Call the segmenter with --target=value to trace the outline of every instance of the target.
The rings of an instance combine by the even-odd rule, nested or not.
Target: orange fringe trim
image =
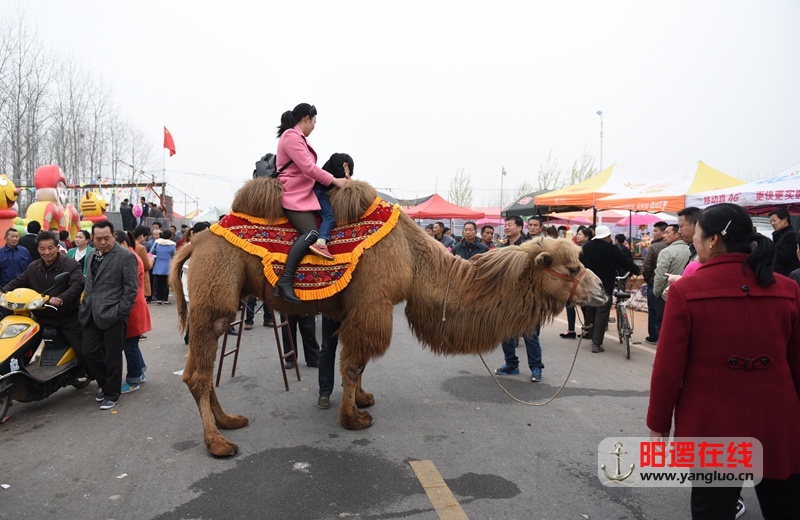
[[[349,266],[338,280],[329,286],[323,288],[307,290],[301,289],[296,289],[295,293],[301,300],[310,301],[331,297],[347,287],[352,278],[352,274],[364,252],[377,243],[395,228],[400,216],[401,207],[395,204],[392,210],[392,214],[380,229],[372,234],[360,243],[349,253],[334,255],[335,261],[329,261],[312,254],[306,255],[300,265],[328,265],[349,263]],[[222,237],[230,243],[252,255],[260,257],[264,268],[264,273],[269,283],[274,287],[278,281],[278,277],[272,268],[272,263],[276,261],[286,264],[287,254],[271,252],[265,248],[253,244],[240,238],[218,224],[210,226],[210,231]],[[256,224],[267,225],[283,224],[289,221],[285,218],[271,221],[265,219],[239,213],[232,212],[231,214]],[[373,203],[362,215],[362,219],[374,211],[383,199],[377,196]]]

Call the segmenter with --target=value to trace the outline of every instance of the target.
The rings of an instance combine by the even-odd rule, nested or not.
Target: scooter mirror
[[[69,281],[70,277],[70,273],[66,272],[62,272],[55,276],[52,287],[48,289],[45,293],[49,293],[53,289],[67,285]]]

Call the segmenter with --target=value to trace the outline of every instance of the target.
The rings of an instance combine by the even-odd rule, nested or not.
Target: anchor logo
[[[622,455],[626,455],[627,453],[623,448],[623,444],[617,441],[614,445],[614,451],[608,452],[616,458],[616,467],[614,475],[608,473],[605,464],[601,464],[601,468],[609,480],[620,482],[626,480],[634,472],[635,465],[631,464],[628,472],[624,474],[621,473],[621,461]]]

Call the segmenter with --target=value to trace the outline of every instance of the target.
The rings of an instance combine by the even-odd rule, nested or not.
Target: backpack
[[[280,173],[284,171],[287,167],[293,163],[291,159],[279,170],[277,169],[276,160],[276,155],[272,153],[266,153],[260,160],[255,163],[256,167],[253,173],[253,178],[268,177],[277,178]]]

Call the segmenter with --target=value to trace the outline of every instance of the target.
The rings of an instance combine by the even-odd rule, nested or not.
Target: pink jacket
[[[284,132],[278,142],[276,163],[279,170],[290,159],[294,161],[277,177],[284,187],[284,193],[282,199],[282,206],[286,209],[298,211],[318,211],[320,207],[318,200],[312,190],[314,185],[317,181],[326,186],[332,182],[334,176],[316,165],[317,155],[299,128],[295,127]]]

